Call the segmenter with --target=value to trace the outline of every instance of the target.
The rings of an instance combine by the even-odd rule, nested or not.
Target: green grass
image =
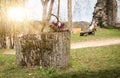
[[[9,49],[0,49],[0,54],[1,54]]]
[[[34,68],[28,68],[17,66],[16,67],[15,59],[15,55],[8,55],[0,54],[0,78],[116,78],[120,77],[120,44],[118,45],[107,46],[101,47],[89,48],[79,49],[71,50],[71,54],[70,65],[66,68],[59,69],[49,68],[36,67]]]
[[[71,39],[72,42],[83,41],[89,40],[100,39],[113,38],[120,38],[120,28],[116,29],[118,28],[114,28],[108,27],[110,28],[101,28],[97,29],[96,33],[95,34],[95,35],[81,36],[80,37],[78,32],[78,34],[72,34]]]

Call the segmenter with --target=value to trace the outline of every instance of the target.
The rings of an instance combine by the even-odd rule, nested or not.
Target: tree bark
[[[115,0],[107,0],[107,4],[105,5],[107,5],[106,9],[107,7],[107,11],[108,23],[110,25],[115,25],[117,21],[117,1]]]
[[[59,19],[60,15],[60,0],[58,0],[58,5],[57,16]]]
[[[50,20],[51,16],[53,7],[54,1],[55,0],[51,0],[49,9],[48,14],[48,18],[47,16],[48,20],[47,18],[47,24]]]
[[[49,0],[42,0],[41,1],[43,8],[43,12],[42,19],[43,25],[41,29],[41,32],[43,32],[50,19],[53,7],[54,0],[50,0],[51,1],[50,4],[48,14],[47,11],[48,7],[47,9]]]
[[[91,23],[93,23],[94,19],[95,20],[98,26],[103,27],[109,25],[113,25],[114,27],[117,21],[117,1],[115,0],[98,0],[95,6],[93,15],[93,19]]]
[[[42,20],[43,26],[42,24],[41,32],[43,32],[46,25],[47,19],[47,10],[48,0],[43,1],[45,0],[41,0],[41,1],[43,8]]]
[[[63,67],[68,66],[69,62],[70,54],[70,32],[61,32],[57,33],[59,32],[54,33],[50,32],[52,33],[43,33],[39,35],[27,35],[22,37],[18,39],[17,38],[16,45],[17,60],[17,64],[20,65],[29,67],[34,66],[52,67],[56,67],[59,68]]]
[[[6,15],[5,9],[5,5],[2,4],[5,4],[5,1],[1,1],[0,6],[0,48],[4,48],[5,50],[6,46],[6,21],[5,23],[6,19],[5,16],[6,18],[5,14]]]
[[[68,23],[69,29],[72,33],[72,0],[68,0]]]

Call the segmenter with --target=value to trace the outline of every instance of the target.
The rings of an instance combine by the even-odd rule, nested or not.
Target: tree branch
[[[51,1],[48,13],[48,17],[47,21],[49,21],[51,17],[52,10],[53,8],[54,0],[51,0]]]
[[[41,0],[42,5],[44,5],[44,0]]]

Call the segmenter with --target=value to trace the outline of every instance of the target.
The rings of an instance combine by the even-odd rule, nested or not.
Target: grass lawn
[[[120,28],[116,29],[117,28],[108,27],[110,28],[101,28],[97,29],[96,33],[95,34],[95,35],[82,36],[78,36],[81,34],[77,33],[79,34],[72,34],[71,39],[72,42],[83,41],[95,39],[100,39],[113,38],[120,38]]]
[[[0,49],[0,54],[6,51],[6,49]]]
[[[28,68],[17,66],[16,67],[15,60],[15,55],[6,55],[2,54],[3,50],[0,50],[0,78],[119,78],[120,76],[120,44],[118,45],[107,46],[101,47],[89,48],[79,49],[71,50],[71,56],[70,65],[66,68],[59,69],[47,68],[38,67],[32,68]]]

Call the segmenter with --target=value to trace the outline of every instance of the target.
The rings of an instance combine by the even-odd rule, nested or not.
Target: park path
[[[104,46],[109,45],[120,44],[120,38],[113,38],[109,39],[99,39],[86,41],[73,43],[71,45],[71,49],[84,48],[91,47]]]
[[[99,39],[86,41],[79,42],[73,43],[71,43],[71,49],[85,48],[90,47],[104,46],[109,45],[120,44],[120,38],[112,38],[110,39]],[[15,54],[15,50],[9,50],[11,51],[7,51],[2,54]]]

